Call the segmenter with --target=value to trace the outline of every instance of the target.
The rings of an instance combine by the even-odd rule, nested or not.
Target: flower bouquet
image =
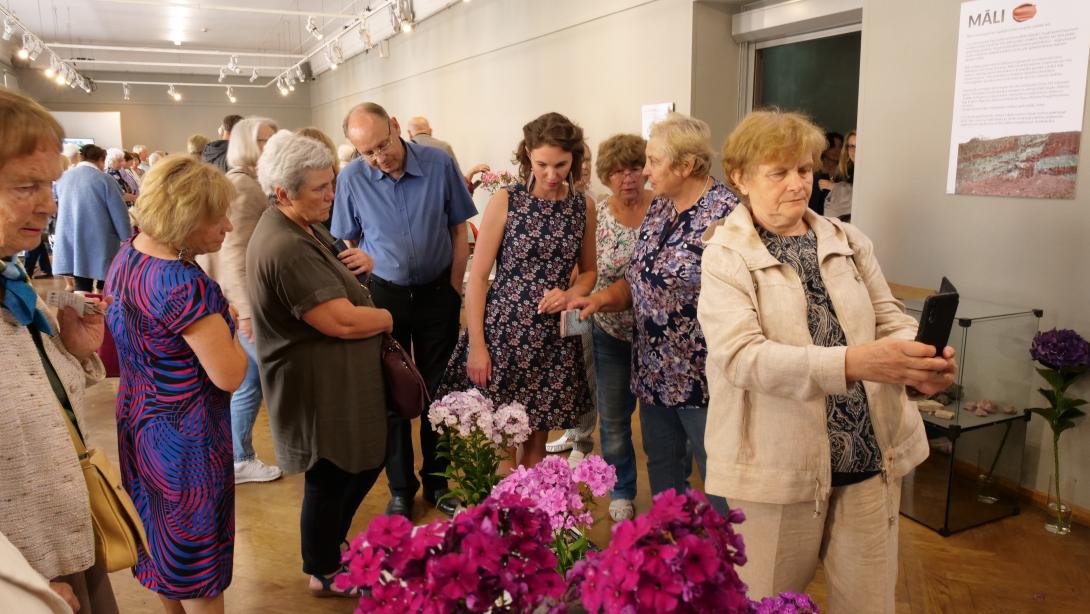
[[[335,580],[339,589],[360,588],[362,594],[356,611],[381,614],[476,612],[509,613],[532,612],[539,608],[556,607],[565,591],[564,579],[556,570],[556,559],[548,547],[551,531],[548,517],[528,500],[513,494],[490,498],[449,520],[439,520],[414,530],[410,522],[401,516],[377,516],[370,523],[366,532],[357,536],[344,556],[346,571]]]
[[[737,508],[724,517],[712,508],[702,493],[690,490],[683,495],[669,490],[655,496],[650,510],[634,519],[614,524],[611,543],[603,552],[591,552],[568,573],[569,589],[568,597],[578,599],[588,612],[630,612],[787,613],[818,612],[807,596],[787,593],[755,603],[747,598],[747,589],[734,568],[746,562],[743,539],[731,528],[745,519]]]
[[[559,573],[566,573],[575,563],[583,558],[591,545],[585,534],[593,524],[593,518],[590,512],[593,497],[602,497],[611,490],[616,481],[616,470],[599,456],[587,456],[573,471],[565,458],[558,456],[549,456],[530,469],[521,466],[497,484],[493,491],[493,496],[516,495],[530,499],[537,508],[547,514],[552,532],[552,550],[556,554]]]
[[[519,182],[517,176],[509,171],[504,170],[497,173],[489,171],[483,172],[480,177],[478,185],[486,190],[491,194],[493,194],[500,189]]]
[[[1063,535],[1070,532],[1070,508],[1063,504],[1061,496],[1059,445],[1060,436],[1066,430],[1075,426],[1074,420],[1086,414],[1079,407],[1086,404],[1085,400],[1066,396],[1067,389],[1085,373],[1090,363],[1090,344],[1075,331],[1066,329],[1038,333],[1033,339],[1030,350],[1032,358],[1045,367],[1035,369],[1049,385],[1048,389],[1040,387],[1039,392],[1048,402],[1048,407],[1034,407],[1029,410],[1046,418],[1053,432],[1054,464],[1054,493],[1050,486],[1049,498],[1055,493],[1054,509],[1048,510],[1056,515],[1046,525],[1046,530]]]
[[[440,436],[436,455],[449,460],[449,465],[442,474],[453,486],[447,496],[459,496],[467,506],[479,503],[487,497],[500,479],[497,470],[500,461],[508,449],[526,441],[530,434],[529,419],[524,406],[515,402],[497,408],[477,390],[450,393],[431,405],[428,416],[433,427]]]

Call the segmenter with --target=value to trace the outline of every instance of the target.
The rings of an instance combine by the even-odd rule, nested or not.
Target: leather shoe
[[[393,495],[386,508],[386,515],[399,515],[411,520],[412,512],[412,498],[404,496]]]
[[[430,494],[425,494],[425,500],[434,505],[438,511],[449,517],[453,517],[459,508],[463,506],[463,502],[459,497],[453,496],[446,496],[450,489],[443,488],[435,491]]]

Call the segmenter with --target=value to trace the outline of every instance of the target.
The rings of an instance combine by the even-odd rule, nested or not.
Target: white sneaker
[[[241,484],[251,482],[267,482],[275,480],[281,477],[282,472],[279,467],[267,465],[257,458],[253,458],[248,460],[234,463],[235,484]]]
[[[634,504],[632,500],[621,499],[611,501],[609,508],[610,517],[617,522],[634,518],[635,514]]]
[[[546,449],[547,453],[553,454],[571,450],[575,447],[575,439],[576,433],[574,429],[567,429],[561,436],[554,440],[546,443]]]

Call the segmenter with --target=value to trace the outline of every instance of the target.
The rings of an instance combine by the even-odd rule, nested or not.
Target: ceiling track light
[[[169,84],[168,91],[167,90],[168,95],[176,101],[180,101],[182,97],[180,93],[176,91],[174,84]]]
[[[53,80],[56,85],[61,86],[65,85],[69,71],[69,69],[67,65],[62,64],[56,74]]]
[[[50,65],[43,72],[47,79],[51,80],[55,78],[59,70],[60,64],[56,56],[52,54],[50,56]]]
[[[257,70],[255,66],[252,70],[251,76],[249,78],[249,82],[253,83],[254,82],[258,80],[259,76],[259,75]]]
[[[314,16],[308,16],[305,28],[307,32],[317,40],[322,40],[324,36],[317,25]]]
[[[414,18],[411,0],[392,0],[391,9],[391,23],[392,27],[395,32],[399,30],[404,33],[408,33],[412,31],[414,24]]]
[[[122,83],[123,100],[128,101],[131,99],[131,89],[128,83]]]
[[[228,86],[226,90],[226,94],[231,103],[236,103],[237,99],[235,95],[232,87]]]
[[[331,70],[337,70],[338,65],[331,46],[327,46],[325,49],[324,55]]]
[[[71,86],[79,75],[70,66],[65,74],[65,79],[64,84]]]
[[[241,73],[241,69],[237,55],[232,55],[226,67],[227,70],[232,72],[237,75]]]
[[[305,79],[305,75],[300,65],[296,65],[294,69],[296,77],[298,82],[302,83]]]
[[[290,93],[286,86],[282,77],[277,79],[277,86],[281,95],[286,96]]]
[[[22,60],[28,60],[31,49],[33,45],[33,36],[28,32],[23,32],[23,40],[21,48],[17,51],[17,57]]]
[[[358,33],[365,52],[368,51],[374,47],[374,43],[368,28],[361,18],[361,22]]]
[[[219,71],[218,82],[221,83],[225,80],[226,74],[226,70],[228,70],[224,67],[220,67]]]
[[[15,24],[14,20],[10,17],[5,17],[3,24],[3,30],[0,36],[4,41],[8,41],[14,36],[15,30]]]

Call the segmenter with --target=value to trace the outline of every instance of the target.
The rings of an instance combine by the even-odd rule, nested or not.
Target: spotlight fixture
[[[69,68],[65,65],[62,64],[59,70],[58,69],[54,78],[54,83],[59,86],[62,86],[66,84]]]
[[[232,55],[226,67],[227,70],[232,72],[237,75],[241,73],[241,69],[237,55]]]
[[[176,101],[180,101],[182,99],[182,95],[176,91],[174,84],[170,84],[167,91],[168,95]]]
[[[277,78],[277,84],[279,91],[282,96],[288,96],[289,92],[282,78]]]
[[[226,91],[226,94],[231,103],[236,103],[237,99],[234,93],[233,88],[229,86]]]
[[[28,32],[23,32],[23,40],[21,48],[17,51],[17,57],[22,60],[29,60],[30,51],[34,45],[34,37]]]
[[[58,71],[59,63],[55,55],[50,55],[50,65],[43,72],[46,78],[51,80],[54,79]]]
[[[358,31],[359,37],[363,45],[364,51],[368,51],[374,47],[374,43],[366,24],[361,22],[361,24]]]
[[[296,78],[298,82],[302,83],[305,79],[305,75],[300,65],[296,65],[294,69]]]
[[[30,49],[28,59],[32,62],[36,61],[43,49],[43,46],[40,40],[34,38],[34,46]]]
[[[93,82],[89,78],[85,78],[81,77],[78,83],[78,87],[88,94],[91,94],[94,88]]]
[[[259,75],[257,70],[255,66],[252,70],[251,76],[249,78],[249,82],[254,83],[257,79],[258,81]]]
[[[15,28],[15,24],[14,20],[10,17],[6,17],[3,22],[3,31],[1,37],[4,41],[8,41],[14,36]]]
[[[412,7],[411,0],[393,0],[391,6],[391,24],[394,31],[399,30],[404,33],[408,33],[412,31],[414,23],[414,17]]]
[[[333,49],[330,45],[325,48],[325,58],[327,61],[331,70],[337,70],[338,64]]]
[[[218,82],[221,83],[225,80],[226,74],[226,70],[228,70],[224,67],[220,67],[219,71]]]
[[[128,101],[131,99],[131,89],[128,83],[122,83],[123,100]]]
[[[333,61],[337,64],[344,64],[343,51],[339,41],[335,41],[331,46],[331,50]]]
[[[71,86],[79,76],[75,69],[68,67],[65,77],[64,84]]]
[[[286,79],[286,81],[287,87],[289,91],[295,91],[295,79],[291,76],[289,75]]]
[[[313,36],[317,40],[322,40],[324,36],[317,25],[314,17],[310,15],[307,19],[306,25],[305,27],[307,32]]]

